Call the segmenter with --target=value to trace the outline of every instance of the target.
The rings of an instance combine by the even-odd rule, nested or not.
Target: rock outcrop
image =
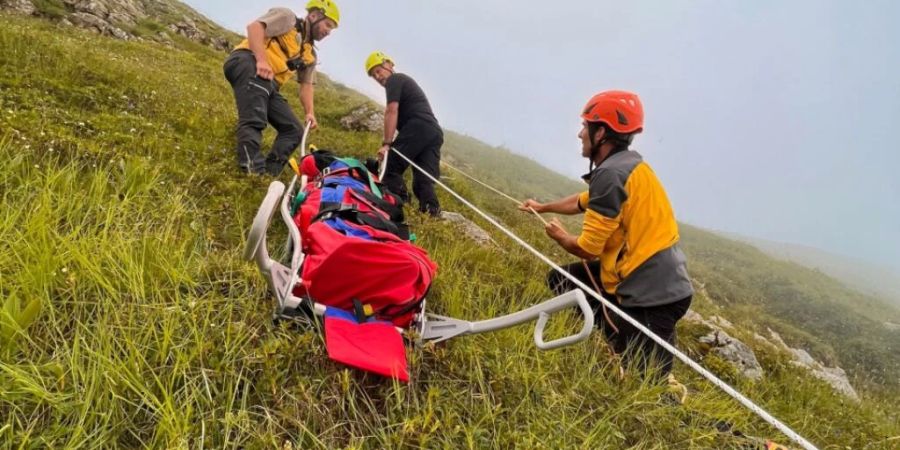
[[[723,329],[735,330],[734,326],[724,318],[713,316],[708,319],[693,311],[688,311],[684,318],[687,321],[702,324],[713,331],[700,338],[699,342],[707,346],[711,352],[719,356],[748,378],[755,380],[761,379],[764,373],[754,353],[750,347],[726,333]],[[828,367],[816,360],[805,350],[791,347],[787,345],[779,334],[769,328],[767,337],[754,332],[753,336],[754,340],[788,354],[792,359],[791,364],[809,371],[811,375],[827,383],[838,392],[855,401],[859,401],[858,394],[850,383],[845,371],[839,367]]]
[[[693,311],[689,311],[684,320],[700,323],[711,329],[710,333],[700,338],[700,343],[709,346],[709,351],[718,356],[737,370],[743,376],[755,381],[763,378],[763,370],[751,348],[746,344],[732,337],[723,328],[735,329],[731,322],[715,315],[708,320]]]
[[[209,25],[206,29],[221,29],[185,6],[164,0],[61,0],[49,8],[45,3],[36,3],[30,0],[0,0],[0,9],[27,15],[43,16],[57,19],[62,24],[84,28],[105,35],[124,40],[138,39],[145,40],[153,40],[170,45],[174,42],[166,32],[158,31],[152,33],[140,32],[138,25],[143,21],[149,21],[153,27],[165,27],[174,35],[179,35],[196,42],[221,50],[229,49],[231,45],[224,36],[230,34],[224,30],[217,36],[212,36],[197,25],[198,21],[203,21]],[[173,17],[179,18],[173,23],[169,23]]]
[[[27,15],[31,15],[35,13],[36,9],[34,5],[28,0],[0,0],[0,7],[16,13]]]
[[[730,336],[724,331],[720,329],[714,329],[709,334],[700,338],[699,342],[708,345],[712,353],[715,354],[730,364],[744,376],[752,380],[757,381],[763,378],[764,372],[755,355],[751,348],[742,342]]]
[[[362,105],[349,113],[339,121],[342,127],[349,130],[358,131],[366,131],[375,132],[383,129],[384,115],[382,111],[373,108],[367,105]]]
[[[805,350],[787,346],[779,335],[772,330],[768,330],[777,347],[787,351],[792,357],[791,363],[807,370],[815,377],[829,384],[833,389],[851,399],[858,402],[860,399],[858,394],[850,382],[845,371],[839,367],[828,367],[816,360]]]
[[[479,245],[484,246],[494,242],[490,235],[483,229],[460,214],[455,212],[443,211],[440,218],[456,224],[460,228],[464,235]]]
[[[734,330],[734,326],[724,318],[713,316],[707,319],[690,309],[684,317],[685,321],[701,324],[710,329],[710,333],[699,338],[699,342],[707,347],[708,351],[718,356],[744,376],[755,381],[763,378],[764,372],[751,348],[741,341],[730,336],[723,328]]]

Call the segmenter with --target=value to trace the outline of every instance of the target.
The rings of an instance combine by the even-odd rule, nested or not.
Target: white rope
[[[590,288],[512,232],[420,167],[400,152],[392,148],[394,152],[407,161],[410,165],[440,186],[462,203],[477,213],[523,247],[599,301],[672,354],[761,418],[773,426],[807,450],[819,450],[814,445],[752,401],[694,361],[689,357],[648,329],[642,324],[621,311],[618,307],[599,295]]]
[[[441,160],[441,164],[442,164],[475,182],[504,197],[510,200],[518,205],[522,205],[524,202],[513,197],[481,181],[461,170]],[[548,225],[548,222],[535,210],[531,207],[527,207],[544,225]]]
[[[483,186],[499,195],[519,204],[523,202],[481,181],[461,170],[441,160],[441,164],[442,164],[466,177],[467,178]]]

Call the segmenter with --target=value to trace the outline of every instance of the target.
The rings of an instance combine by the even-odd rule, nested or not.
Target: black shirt
[[[411,77],[401,73],[395,73],[389,77],[386,83],[386,95],[388,104],[392,102],[398,102],[399,106],[397,129],[402,130],[405,125],[411,120],[420,120],[434,125],[439,127],[438,122],[423,91]]]

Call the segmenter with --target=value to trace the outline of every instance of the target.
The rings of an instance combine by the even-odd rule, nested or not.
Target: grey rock
[[[28,0],[0,0],[0,5],[4,9],[6,9],[16,13],[27,15],[31,15],[35,13],[36,9],[32,2]]]
[[[189,39],[200,42],[206,40],[206,35],[202,31],[198,29],[193,21],[183,21],[171,25],[168,27],[172,32],[183,36]]]
[[[483,229],[460,214],[455,212],[443,211],[440,217],[443,219],[458,225],[466,236],[482,247],[494,242],[490,235]]]
[[[217,50],[228,50],[231,48],[231,44],[226,39],[219,37],[215,37],[208,40],[210,41],[207,43]]]
[[[213,29],[217,27],[201,16],[185,13],[183,7],[177,6],[177,2],[166,0],[62,0],[63,5],[72,13],[59,19],[61,24],[78,26],[102,34],[125,40],[137,39],[128,30],[142,20],[148,18],[161,23],[168,24],[168,18],[175,14],[179,14],[177,23],[169,25],[171,32],[219,50],[228,50],[231,46],[225,38],[208,36],[197,24],[209,24]],[[0,9],[30,15],[38,13],[38,9],[34,5],[34,0],[0,0]],[[158,39],[167,44],[174,44],[172,39]]]
[[[136,24],[136,17],[131,15],[120,12],[113,12],[108,15],[107,19],[110,23],[124,25],[132,26]]]
[[[802,349],[788,348],[793,357],[792,364],[807,370],[815,377],[829,384],[833,389],[854,401],[858,402],[860,399],[858,394],[850,383],[845,371],[839,367],[826,367],[821,363],[817,361],[806,351]]]
[[[383,129],[384,115],[382,111],[373,108],[367,105],[362,105],[349,113],[339,121],[342,127],[349,130],[358,131],[369,131],[374,132]]]
[[[125,40],[129,40],[132,36],[128,33],[121,29],[111,25],[104,31],[108,34],[118,39]]]
[[[754,353],[746,344],[732,337],[723,331],[714,329],[711,333],[700,338],[699,341],[712,347],[711,352],[717,355],[737,369],[742,375],[754,381],[762,379],[763,375],[763,370]]]
[[[146,17],[147,15],[143,5],[134,0],[107,0],[113,5],[110,9],[111,13],[121,14],[133,18],[135,21]]]
[[[93,0],[82,0],[75,2],[72,5],[76,12],[86,13],[99,17],[97,18],[105,19],[109,14],[109,9],[104,2]]]
[[[68,16],[68,19],[76,26],[90,29],[99,33],[101,33],[105,31],[109,25],[106,21],[94,15],[83,12],[76,12]]]
[[[795,362],[806,367],[813,368],[820,365],[806,350],[793,348],[789,348]]]
[[[900,324],[893,323],[889,322],[885,322],[884,325],[889,331],[900,331]]]

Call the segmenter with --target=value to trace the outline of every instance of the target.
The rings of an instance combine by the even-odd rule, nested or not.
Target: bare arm
[[[393,141],[396,130],[399,113],[399,102],[389,102],[385,110],[384,119],[384,133],[382,145],[378,152],[378,159],[382,160],[390,148],[390,145]]]
[[[585,260],[594,260],[597,256],[589,253],[580,247],[577,241],[578,237],[570,234],[564,229],[558,219],[554,218],[545,228],[548,236],[555,240],[561,247],[569,253]]]
[[[275,76],[268,62],[266,54],[265,37],[265,30],[266,26],[262,22],[254,21],[248,25],[247,30],[248,41],[250,49],[256,59],[257,69],[257,75],[261,78],[270,80]]]
[[[306,120],[303,122],[311,122],[311,129],[317,129],[317,121],[315,117],[314,106],[314,84],[305,82],[300,84],[300,101],[306,113]]]
[[[583,213],[583,211],[579,208],[578,203],[579,194],[575,194],[550,203],[540,203],[532,199],[527,200],[520,205],[519,209],[527,212],[532,208],[539,213],[554,213],[566,215],[573,215]]]
[[[384,135],[383,142],[392,142],[395,136],[399,112],[399,102],[390,102],[385,109],[384,126]]]

